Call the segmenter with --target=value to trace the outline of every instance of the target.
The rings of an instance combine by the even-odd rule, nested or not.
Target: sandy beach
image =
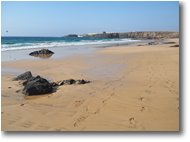
[[[14,74],[3,72],[1,78],[2,85],[1,92],[1,99],[2,107],[1,111],[2,125],[2,131],[179,131],[179,47],[170,47],[179,43],[178,39],[169,39],[175,42],[175,44],[140,45],[120,46],[105,48],[100,48],[88,54],[81,54],[67,57],[67,58],[35,60],[30,60],[10,61],[2,62],[2,69],[11,69],[19,72]],[[51,81],[58,81],[64,79],[85,79],[93,82],[82,85],[64,85],[59,87],[57,91],[51,94],[38,96],[26,97],[20,92],[16,92],[24,87],[17,81],[12,81],[15,75],[26,71],[30,71],[35,75],[39,75]]]

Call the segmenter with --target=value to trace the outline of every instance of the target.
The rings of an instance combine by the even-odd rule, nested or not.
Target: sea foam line
[[[111,44],[115,44],[119,43],[117,44],[126,43],[137,42],[140,40],[123,39],[112,39],[110,40],[84,40],[77,42],[50,42],[34,43],[25,43],[21,44],[23,43],[11,44],[12,45],[8,44],[2,44],[1,47],[1,51],[18,50],[31,49],[46,48],[59,47],[74,46],[91,45],[96,45]]]

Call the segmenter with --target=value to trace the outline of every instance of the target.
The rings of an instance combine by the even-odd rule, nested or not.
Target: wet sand
[[[91,80],[91,83],[83,85],[67,85],[59,87],[55,93],[33,97],[24,97],[22,93],[17,91],[23,88],[18,81],[12,81],[12,78],[16,76],[16,73],[7,73],[2,74],[2,108],[1,112],[2,122],[2,130],[5,131],[179,131],[179,47],[169,47],[176,44],[162,44],[160,45],[142,45],[144,46],[132,45],[130,47],[120,46],[100,49],[88,54],[77,54],[68,58],[58,59],[32,60],[2,62],[2,68],[6,68],[24,71],[30,70],[34,75],[39,75],[53,81],[72,78],[75,79],[82,79]],[[171,39],[174,41],[178,43],[178,39]]]

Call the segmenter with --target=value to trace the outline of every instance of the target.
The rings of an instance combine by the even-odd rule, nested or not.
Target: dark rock
[[[164,44],[175,44],[177,42],[164,42]]]
[[[22,90],[18,89],[20,90],[16,90],[16,93],[18,93]]]
[[[159,43],[157,42],[149,42],[148,45],[157,45]]]
[[[9,86],[8,88],[11,89],[9,88],[13,88]]]
[[[58,87],[62,85],[66,85],[79,84],[83,84],[90,83],[90,81],[87,81],[83,79],[81,80],[67,79],[69,80],[63,80],[56,82],[49,82],[45,79],[39,76],[33,77],[30,71],[28,71],[16,77],[14,80],[25,80],[20,82],[24,87],[22,90],[22,93],[25,95],[29,96],[34,95],[38,95],[51,93],[57,90]],[[16,90],[16,93],[20,92],[21,90]],[[9,86],[8,88],[10,88]]]
[[[81,79],[83,80],[78,80],[77,79],[76,84],[83,84],[90,83],[90,81],[88,81]]]
[[[64,84],[68,85],[75,84],[76,81],[73,79],[67,79],[69,80],[64,80]]]
[[[24,80],[26,80],[32,77],[32,75],[30,71],[28,71],[20,75],[13,79],[13,81]]]
[[[90,83],[90,81],[87,81],[83,79],[81,80],[68,79],[70,80],[66,80],[60,81],[59,86],[62,85],[66,85],[79,84],[83,84]]]
[[[179,47],[179,45],[177,44],[175,45],[169,47]]]
[[[90,83],[90,81],[87,81],[83,79],[81,80],[67,79],[69,80],[62,80],[57,82],[53,82],[51,83],[53,87],[56,86],[68,85],[77,84],[83,84]]]
[[[29,96],[33,95],[37,95],[51,93],[53,91],[53,87],[52,86],[46,79],[42,78],[39,76],[37,76],[37,77],[29,79],[25,84],[25,86],[22,92],[24,92],[22,93]]]
[[[29,53],[29,55],[42,58],[48,58],[52,56],[52,54],[53,54],[55,53],[47,49],[43,49]]]

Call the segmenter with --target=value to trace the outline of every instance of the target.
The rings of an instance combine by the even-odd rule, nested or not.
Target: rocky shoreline
[[[88,34],[82,35],[82,37],[93,38],[122,38],[139,39],[162,39],[175,38],[179,38],[179,32],[133,32],[117,33],[118,32],[114,33],[110,33],[102,32],[104,33]]]

